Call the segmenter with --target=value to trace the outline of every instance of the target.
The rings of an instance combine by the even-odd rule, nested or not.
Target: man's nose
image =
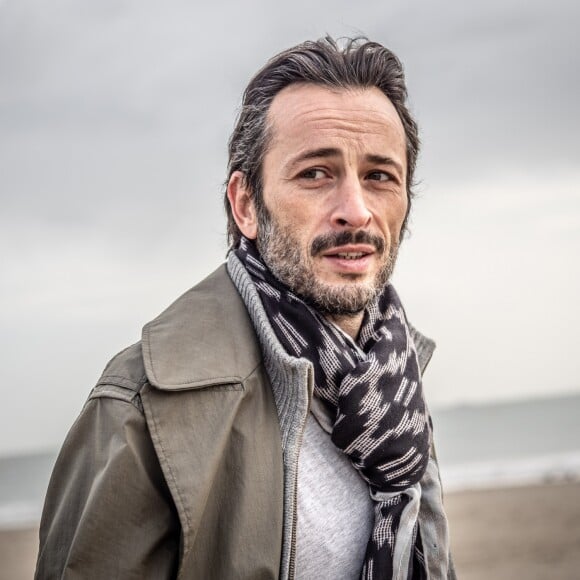
[[[335,204],[331,218],[332,224],[341,228],[348,227],[357,229],[366,227],[371,223],[372,215],[367,206],[367,201],[364,189],[357,176],[345,178],[339,182],[336,192]]]

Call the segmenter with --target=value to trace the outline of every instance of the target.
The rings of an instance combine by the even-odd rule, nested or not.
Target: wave
[[[0,530],[26,528],[37,526],[39,524],[42,511],[42,502],[34,501],[15,501],[2,504],[0,504]]]
[[[508,458],[494,461],[466,463],[441,466],[441,474],[444,491],[451,492],[456,491],[486,489],[514,486],[580,481],[580,452],[567,452],[524,458]]]

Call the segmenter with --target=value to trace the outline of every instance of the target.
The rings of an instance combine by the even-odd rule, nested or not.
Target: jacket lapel
[[[239,383],[257,367],[262,357],[256,339],[255,332],[242,301],[223,264],[211,275],[179,298],[159,316],[144,327],[142,337],[144,363],[149,383],[161,390],[183,390],[200,388],[209,386]]]

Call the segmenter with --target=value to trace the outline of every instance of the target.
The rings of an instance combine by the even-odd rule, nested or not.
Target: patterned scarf
[[[403,491],[419,482],[426,469],[429,456],[430,432],[427,413],[423,398],[418,359],[402,305],[392,285],[386,285],[383,291],[365,310],[359,336],[356,342],[303,301],[273,275],[263,262],[254,243],[243,237],[236,254],[251,276],[276,335],[289,354],[308,359],[314,366],[314,391],[334,413],[335,419],[331,438],[334,444],[347,455],[362,478],[368,483],[376,501],[374,529],[368,543],[361,577],[365,580],[391,579],[393,575],[393,552],[401,515],[408,500]],[[413,558],[409,559],[408,578],[422,578],[420,541],[417,537]]]

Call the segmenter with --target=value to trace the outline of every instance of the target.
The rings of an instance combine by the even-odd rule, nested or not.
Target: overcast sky
[[[295,1],[288,7],[264,0],[237,3],[215,1],[199,7],[190,2],[42,0],[0,0],[0,241],[2,245],[0,335],[1,356],[0,454],[58,447],[109,357],[139,338],[141,327],[222,261],[226,250],[221,195],[226,163],[226,145],[245,83],[270,55],[310,37],[363,33],[393,49],[405,63],[412,108],[420,124],[423,146],[418,172],[420,183],[411,224],[412,234],[402,245],[395,281],[412,322],[439,343],[424,384],[431,407],[579,391],[580,261],[579,77],[578,2],[559,0],[543,2],[493,0],[482,3],[392,1]]]

